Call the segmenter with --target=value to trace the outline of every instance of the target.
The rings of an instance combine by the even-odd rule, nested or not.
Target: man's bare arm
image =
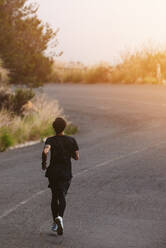
[[[50,145],[46,144],[43,150],[42,155],[42,170],[44,170],[48,167],[46,167],[47,161],[47,157],[51,147]]]

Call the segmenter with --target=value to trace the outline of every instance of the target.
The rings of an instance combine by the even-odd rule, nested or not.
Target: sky
[[[79,61],[88,64],[93,64],[101,62],[105,62],[112,63],[116,62],[120,55],[127,51],[131,51],[136,48],[142,47],[142,45],[154,44],[158,46],[166,44],[166,0],[35,0],[31,2],[36,2],[40,5],[38,13],[39,17],[45,22],[49,23],[53,29],[61,28],[57,36],[59,44],[57,50],[58,51],[63,51],[63,55],[57,59],[59,60],[66,61]]]

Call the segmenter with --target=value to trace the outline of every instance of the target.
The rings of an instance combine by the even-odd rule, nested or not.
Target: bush
[[[52,82],[59,83],[61,82],[61,78],[58,72],[52,69],[52,71],[49,77],[49,78],[48,82]]]
[[[11,133],[7,130],[5,129],[1,129],[0,132],[0,151],[3,151],[9,147],[13,145],[14,145],[14,138]]]
[[[121,83],[119,82],[128,83],[148,83],[155,84],[160,83],[160,81],[157,77],[157,67],[159,63],[161,70],[161,83],[166,77],[166,72],[165,68],[166,62],[166,52],[163,48],[163,50],[147,48],[146,48],[135,51],[135,53],[128,53],[124,56],[123,56],[120,64],[114,66],[112,72],[111,72],[109,81],[115,83]]]
[[[153,84],[162,83],[166,84],[166,72],[165,68],[166,64],[166,49],[153,49],[148,47],[148,48],[139,49],[134,52],[130,53],[130,52],[126,53],[121,59],[119,63],[111,66],[106,64],[101,64],[94,66],[88,67],[78,64],[80,63],[74,64],[70,63],[67,69],[66,64],[62,65],[61,63],[58,70],[58,64],[52,68],[58,78],[59,82],[65,83],[70,82],[77,83],[81,83],[83,82],[91,84],[98,83],[103,83],[107,82],[112,83],[123,83],[127,84],[140,83],[149,83]],[[160,65],[161,71],[161,75],[158,77],[157,72],[158,65]]]
[[[34,98],[32,102],[34,107],[34,111],[26,112],[23,116],[14,115],[8,111],[2,110],[0,112],[0,151],[3,151],[9,147],[18,144],[23,143],[27,141],[38,140],[42,140],[46,137],[54,135],[54,131],[52,127],[52,123],[57,116],[63,116],[63,112],[59,105],[57,101],[50,101],[43,95],[39,95]],[[71,124],[68,124],[65,133],[72,134],[76,132],[77,128]]]
[[[11,96],[11,110],[18,115],[20,115],[22,112],[22,107],[30,100],[35,96],[34,92],[31,90],[25,90],[20,89],[16,90],[15,94]]]
[[[21,114],[23,110],[22,108],[27,102],[33,98],[35,94],[34,93],[33,91],[28,89],[24,90],[20,89],[17,90],[13,93],[10,91],[3,88],[1,89],[0,90],[0,110],[5,109],[9,111],[14,113],[15,114],[19,115]]]
[[[66,83],[70,82],[74,83],[78,83],[83,82],[84,78],[83,73],[83,71],[79,69],[67,69],[69,70],[65,70],[62,76],[62,82]]]
[[[0,91],[0,110],[4,109],[8,109],[9,111],[9,109],[11,105],[10,106],[11,102],[10,100],[11,98],[11,91],[10,93],[7,89],[7,92],[5,88],[1,88]]]
[[[70,123],[71,124],[68,124],[65,130],[65,134],[67,134],[68,135],[77,133],[78,129],[77,126],[74,125]]]
[[[87,83],[97,83],[108,82],[108,70],[105,66],[99,65],[99,66],[88,68],[85,75],[84,81]]]
[[[109,65],[102,64],[98,64],[100,65],[90,67],[88,68],[84,66],[80,67],[73,67],[65,68],[67,67],[57,69],[56,67],[53,67],[52,78],[51,76],[52,82],[72,83],[96,83],[107,82],[109,81],[110,67],[107,66]]]

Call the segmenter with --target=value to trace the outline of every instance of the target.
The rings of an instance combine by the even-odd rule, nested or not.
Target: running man
[[[42,154],[42,169],[47,171],[46,172],[45,176],[48,177],[49,184],[48,186],[51,190],[52,194],[51,207],[53,219],[52,231],[56,231],[58,235],[63,235],[63,219],[64,213],[66,206],[66,201],[65,197],[69,188],[71,181],[72,177],[72,173],[71,158],[78,160],[79,158],[79,151],[78,153],[79,148],[75,139],[72,137],[64,135],[64,131],[66,126],[66,121],[62,118],[58,116],[53,123],[53,127],[55,131],[56,135],[51,137],[47,138]],[[47,157],[50,150],[51,152],[50,163],[48,167],[46,166],[47,162]]]

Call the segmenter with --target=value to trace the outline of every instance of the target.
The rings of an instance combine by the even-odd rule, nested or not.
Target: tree
[[[9,75],[11,83],[18,84],[24,84],[34,86],[39,85],[44,82],[48,80],[50,75],[53,61],[53,56],[46,56],[45,53],[50,43],[52,42],[54,48],[57,44],[56,35],[57,37],[57,32],[53,31],[48,24],[43,24],[41,20],[37,17],[37,13],[38,7],[34,4],[27,4],[27,0],[0,0],[0,57],[3,61],[6,68],[10,71]]]

